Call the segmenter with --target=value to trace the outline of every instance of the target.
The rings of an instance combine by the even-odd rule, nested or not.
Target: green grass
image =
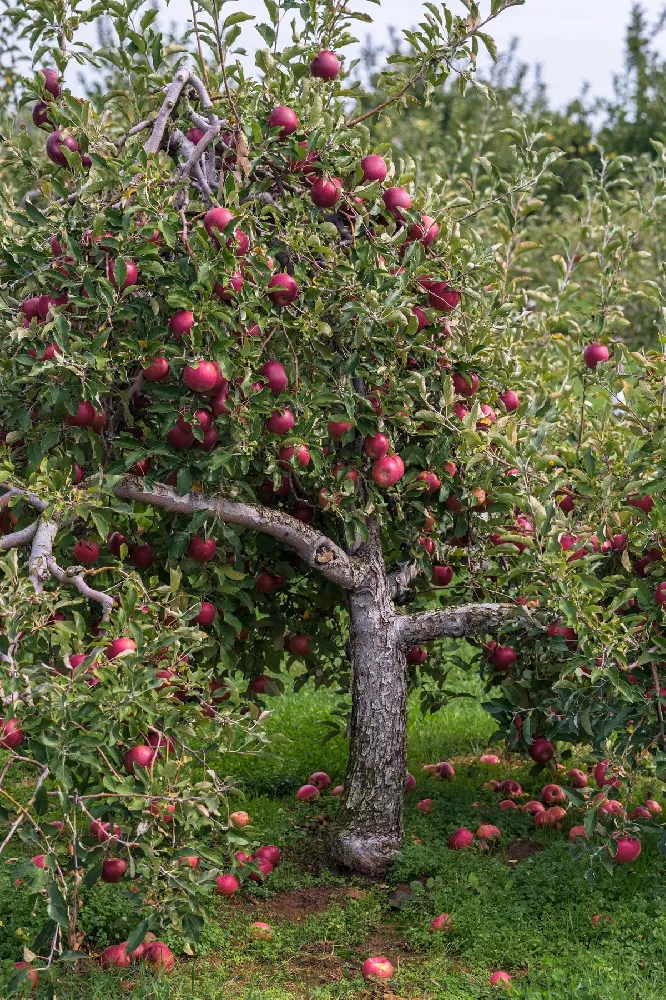
[[[62,976],[56,993],[61,1000],[286,1000],[342,1000],[383,994],[381,987],[365,985],[359,975],[362,962],[369,954],[385,954],[397,970],[387,992],[404,1000],[480,1000],[502,994],[487,984],[492,970],[504,968],[514,976],[510,995],[525,1000],[664,1000],[666,990],[666,863],[648,839],[636,864],[609,874],[600,867],[590,881],[587,862],[573,857],[565,833],[581,816],[568,817],[564,832],[535,830],[529,816],[497,809],[498,796],[482,787],[495,772],[507,773],[509,765],[496,769],[475,762],[494,726],[474,699],[461,699],[426,720],[410,705],[409,762],[419,785],[406,799],[407,837],[404,853],[393,867],[386,884],[373,886],[332,872],[326,866],[323,834],[316,817],[334,811],[334,803],[295,805],[294,791],[314,769],[326,769],[336,783],[344,778],[346,746],[342,736],[322,745],[325,721],[336,702],[329,693],[310,690],[276,700],[269,728],[288,737],[267,758],[244,762],[240,770],[248,808],[262,839],[284,847],[284,861],[264,886],[243,890],[243,899],[219,903],[195,957],[182,957],[172,975],[154,977],[139,967],[109,975],[95,968]],[[0,887],[0,958],[20,957],[22,923],[30,922],[6,876]],[[452,853],[445,845],[450,832],[462,824],[474,829],[481,821],[495,822],[503,832],[502,845],[486,853],[476,850]],[[123,918],[109,885],[95,899],[87,918],[117,932]],[[447,784],[423,774],[421,763],[454,758],[458,776]],[[510,863],[506,845],[518,840],[540,843],[544,849],[517,863]],[[455,917],[455,930],[446,936],[428,934],[429,920],[444,910]],[[247,930],[252,921],[264,919],[274,928],[271,942],[255,942]],[[517,761],[511,773],[533,794],[544,784]],[[424,796],[434,799],[432,815],[424,816],[414,806]],[[166,941],[178,950],[178,936],[166,934]],[[594,928],[593,914],[611,917]]]

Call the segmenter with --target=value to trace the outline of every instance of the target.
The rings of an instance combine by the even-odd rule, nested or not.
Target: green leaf
[[[133,928],[127,939],[127,945],[126,949],[128,954],[130,954],[137,949],[144,939],[150,927],[150,922],[147,920],[143,920]]]

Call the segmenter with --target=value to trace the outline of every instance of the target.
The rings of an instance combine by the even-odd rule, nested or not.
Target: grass
[[[564,832],[536,830],[526,814],[499,811],[497,794],[482,788],[488,777],[511,772],[533,794],[544,784],[517,760],[496,768],[476,762],[494,726],[475,699],[461,699],[425,720],[414,703],[410,707],[409,764],[419,784],[406,798],[407,837],[405,849],[383,885],[371,885],[327,869],[321,818],[335,809],[333,803],[295,804],[294,791],[314,769],[325,769],[336,783],[344,778],[346,746],[342,736],[322,745],[324,724],[336,702],[328,692],[308,690],[276,700],[271,729],[288,737],[269,758],[244,764],[241,773],[247,796],[245,804],[263,841],[284,847],[284,861],[264,886],[243,891],[242,897],[220,903],[195,957],[182,957],[171,976],[154,976],[139,967],[110,974],[94,968],[60,977],[58,1000],[304,1000],[348,1000],[385,995],[404,1000],[481,1000],[503,994],[488,984],[492,970],[505,969],[514,977],[509,995],[526,1000],[662,1000],[666,995],[666,862],[649,841],[635,865],[614,870],[595,869],[591,881],[587,863],[572,856],[565,831],[581,817],[568,817]],[[453,853],[445,845],[450,833],[462,824],[474,829],[483,821],[496,823],[502,830],[502,847]],[[386,987],[365,984],[360,976],[361,963],[370,954],[383,954],[393,962],[396,975]],[[15,952],[19,941],[10,885],[0,893],[0,920]],[[422,773],[421,763],[452,759],[458,772],[454,781],[445,784]],[[452,934],[429,935],[429,921],[442,911],[456,919]],[[248,928],[254,920],[267,920],[274,930],[271,942],[253,941]],[[95,903],[108,919],[116,919],[113,886]],[[414,807],[425,795],[433,800],[432,814],[424,816]],[[520,844],[535,853],[516,862]],[[177,949],[179,940],[167,934],[165,940]],[[593,914],[611,918],[592,925]]]

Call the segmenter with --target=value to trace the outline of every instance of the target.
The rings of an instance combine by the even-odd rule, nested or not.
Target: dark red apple
[[[215,557],[216,551],[216,540],[212,538],[205,539],[200,536],[194,536],[190,541],[186,551],[186,555],[200,562],[205,563],[209,562]]]
[[[105,858],[102,863],[102,872],[101,877],[104,882],[111,883],[116,883],[120,881],[124,874],[128,866],[126,861],[119,858]]]
[[[361,159],[361,168],[363,172],[363,182],[371,182],[376,181],[381,183],[385,180],[388,170],[385,160],[378,154],[370,154]]]
[[[145,379],[150,382],[161,382],[168,378],[170,371],[170,367],[168,361],[163,357],[153,357],[149,365],[143,369],[143,374]]]
[[[432,569],[432,579],[435,586],[440,587],[447,586],[452,581],[454,574],[453,567],[446,565],[433,564]]]
[[[373,463],[371,473],[372,478],[376,485],[382,488],[388,488],[396,484],[404,474],[405,469],[404,464],[399,455],[396,454],[391,456],[385,456]]]
[[[400,187],[390,187],[385,190],[382,197],[385,205],[394,217],[398,218],[402,218],[402,210],[408,210],[411,206],[411,198],[408,192],[404,189]]]
[[[280,307],[283,307],[293,302],[299,294],[299,286],[293,277],[287,273],[282,272],[272,276],[268,283],[268,294],[274,304]]]
[[[277,106],[272,110],[268,120],[269,129],[280,128],[279,137],[283,139],[294,133],[297,129],[299,125],[299,121],[297,115],[291,108],[284,106]]]
[[[46,153],[48,157],[54,164],[65,167],[69,165],[64,153],[63,148],[75,153],[80,151],[77,141],[71,136],[63,136],[61,130],[57,130],[49,134],[46,143]]]
[[[295,418],[290,409],[285,409],[281,411],[275,410],[266,422],[266,427],[268,431],[277,435],[283,435],[288,433],[295,427]]]
[[[310,193],[311,199],[315,206],[321,208],[332,208],[339,201],[342,188],[342,184],[340,180],[336,178],[331,178],[327,180],[323,178],[317,178],[312,185]]]
[[[132,639],[123,637],[114,639],[106,648],[105,652],[108,659],[112,660],[121,655],[126,654],[133,654],[136,650],[136,643]]]
[[[218,378],[218,370],[213,362],[201,360],[194,366],[186,366],[183,372],[183,380],[188,388],[195,393],[204,394],[210,393],[216,385]]]
[[[604,363],[608,361],[610,357],[609,350],[605,345],[597,343],[592,343],[585,348],[583,356],[585,365],[590,369],[594,369],[600,363]]]
[[[154,761],[156,754],[155,749],[148,745],[138,745],[126,751],[123,755],[123,762],[128,774],[133,774],[137,766],[145,769],[150,768]]]
[[[507,412],[513,412],[519,408],[520,404],[520,399],[517,393],[512,390],[507,390],[499,397]]]
[[[176,339],[181,340],[184,335],[189,335],[194,325],[195,321],[193,312],[189,310],[180,310],[173,314],[169,320],[169,326]]]
[[[122,287],[123,289],[134,285],[138,282],[138,269],[132,260],[124,259],[126,274]],[[106,271],[108,279],[113,286],[117,287],[114,274],[115,266],[115,260],[109,258]]]
[[[6,750],[14,750],[24,742],[24,734],[21,728],[19,719],[14,718],[9,719],[0,719],[0,747]]]
[[[364,440],[364,451],[371,459],[376,460],[384,458],[388,453],[390,445],[389,439],[382,433],[367,436]]]
[[[332,50],[321,50],[313,59],[310,64],[310,69],[312,76],[326,81],[331,81],[337,77],[340,71],[341,65],[339,59]]]
[[[471,847],[474,841],[474,834],[468,829],[463,827],[455,831],[448,840],[448,845],[450,849],[455,850],[465,849]]]
[[[261,375],[265,377],[271,390],[274,394],[278,394],[286,390],[289,384],[288,377],[284,368],[278,361],[267,361],[259,370]]]
[[[100,554],[99,546],[96,544],[87,540],[79,540],[74,546],[74,558],[77,563],[87,565],[91,565],[97,562]]]
[[[216,889],[219,894],[226,896],[231,896],[238,892],[240,886],[238,879],[233,875],[228,874],[217,876],[215,880]]]

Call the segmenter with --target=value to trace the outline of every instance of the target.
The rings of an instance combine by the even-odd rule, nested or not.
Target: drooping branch
[[[81,567],[69,567],[66,571],[59,566],[52,556],[46,560],[50,575],[62,584],[74,586],[82,596],[103,605],[102,621],[108,621],[114,606],[114,600],[110,595],[90,587],[86,582]]]
[[[352,589],[359,584],[365,572],[361,562],[350,557],[332,540],[315,529],[286,513],[262,506],[229,500],[222,497],[210,497],[198,492],[191,492],[180,497],[174,488],[161,484],[155,484],[149,489],[141,478],[126,476],[114,489],[114,493],[118,498],[142,503],[173,513],[191,516],[198,512],[207,511],[222,521],[242,526],[270,535],[295,550],[304,562],[344,589]]]
[[[25,545],[32,541],[36,533],[39,521],[36,521],[22,529],[4,536],[0,537],[0,551],[7,551],[11,549]]]
[[[416,644],[444,637],[455,638],[473,637],[496,632],[509,624],[526,629],[533,627],[535,623],[524,609],[511,605],[492,603],[479,603],[422,612],[397,617],[396,625],[399,645],[404,649]]]
[[[411,590],[411,586],[421,573],[421,567],[418,562],[413,561],[402,565],[388,574],[389,591],[393,600],[398,602],[408,594]]]

